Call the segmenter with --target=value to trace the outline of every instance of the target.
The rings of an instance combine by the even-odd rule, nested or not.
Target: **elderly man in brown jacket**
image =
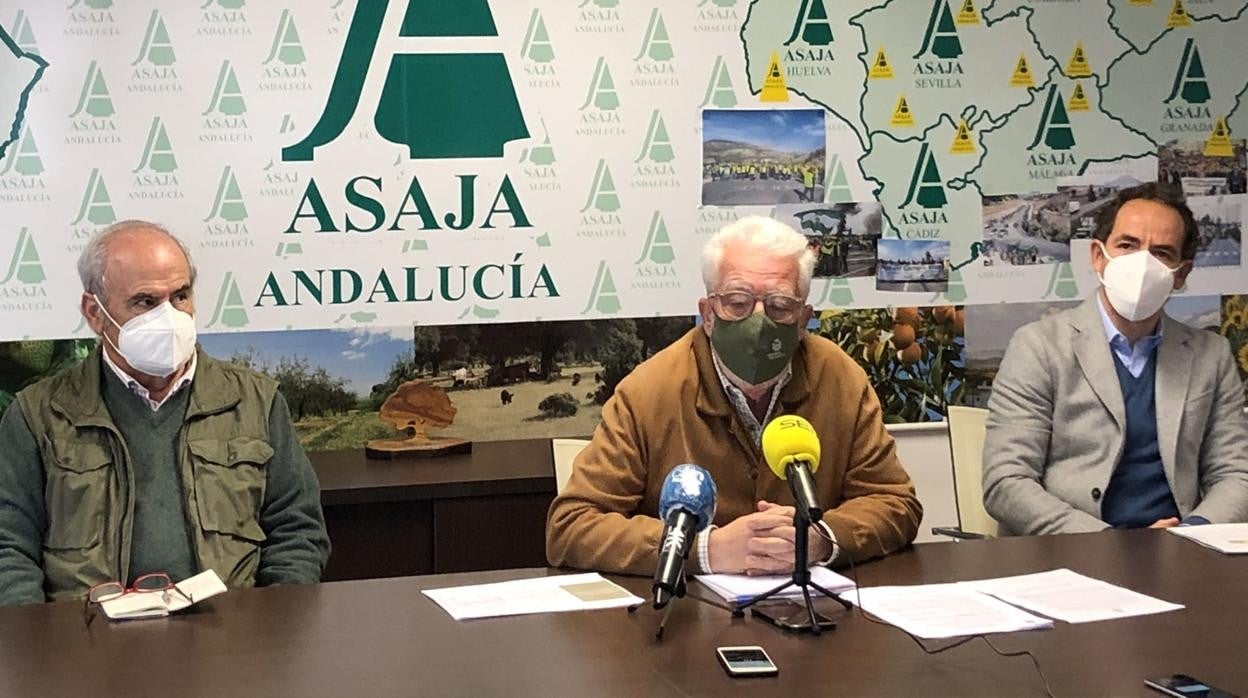
[[[804,237],[778,221],[752,216],[725,227],[709,241],[703,253],[703,275],[708,295],[698,301],[702,324],[639,366],[619,384],[588,447],[576,459],[569,481],[548,512],[547,556],[552,565],[637,574],[654,572],[663,524],[657,517],[661,486],[668,472],[681,463],[698,464],[711,473],[719,492],[714,525],[698,535],[689,562],[690,572],[773,574],[791,571],[794,563],[793,501],[786,484],[770,472],[759,447],[762,429],[775,415],[796,413],[810,421],[822,441],[822,459],[814,478],[819,501],[827,511],[809,535],[810,560],[825,564],[878,557],[908,545],[916,535],[922,511],[910,479],[897,458],[893,441],[884,429],[879,402],[862,369],[831,341],[804,332],[813,310],[806,303],[814,261]]]

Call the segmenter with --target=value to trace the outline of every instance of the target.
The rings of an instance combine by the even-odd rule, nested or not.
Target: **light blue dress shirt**
[[[1104,328],[1109,339],[1110,347],[1118,361],[1125,367],[1132,376],[1138,378],[1143,372],[1149,360],[1154,354],[1162,339],[1162,323],[1159,322],[1156,331],[1152,334],[1141,338],[1131,347],[1126,338],[1114,325],[1105,308],[1101,297],[1098,292],[1097,302]]]

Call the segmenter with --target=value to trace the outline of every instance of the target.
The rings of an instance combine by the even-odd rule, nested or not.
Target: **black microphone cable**
[[[1026,656],[1030,659],[1039,677],[1043,683],[1046,695],[1050,698],[1056,697],[1037,657],[1029,650],[1022,650],[1007,652],[996,647],[986,635],[971,635],[937,648],[928,648],[922,640],[904,629],[877,618],[866,612],[861,603],[860,584],[852,556],[845,552],[855,586],[856,606],[861,617],[870,622],[900,631],[912,640],[925,654],[936,655],[980,639],[995,653],[999,656],[1007,658]],[[821,526],[810,526],[822,537],[835,547],[837,543],[825,533]]]

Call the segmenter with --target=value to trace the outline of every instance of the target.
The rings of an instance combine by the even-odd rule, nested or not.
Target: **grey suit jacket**
[[[984,503],[988,512],[1002,524],[1003,533],[1040,534],[1096,531],[1109,527],[1101,518],[1101,498],[1123,451],[1126,419],[1123,398],[1095,296],[1076,308],[1066,310],[1021,328],[1012,338],[992,387],[983,460]],[[1248,418],[1244,413],[1244,393],[1227,340],[1210,332],[1196,330],[1163,315],[1163,337],[1156,354],[1156,406],[1159,443],[1165,474],[1182,517],[1197,515],[1216,523],[1248,521]]]

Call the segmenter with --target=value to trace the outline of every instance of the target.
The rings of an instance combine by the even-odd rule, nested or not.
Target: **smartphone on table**
[[[721,664],[729,675],[733,677],[753,677],[774,676],[778,675],[778,669],[761,646],[729,646],[718,647],[716,651]]]
[[[1168,677],[1145,680],[1145,685],[1167,695],[1177,698],[1238,698],[1234,694],[1212,686],[1191,676],[1182,674],[1175,674]]]

